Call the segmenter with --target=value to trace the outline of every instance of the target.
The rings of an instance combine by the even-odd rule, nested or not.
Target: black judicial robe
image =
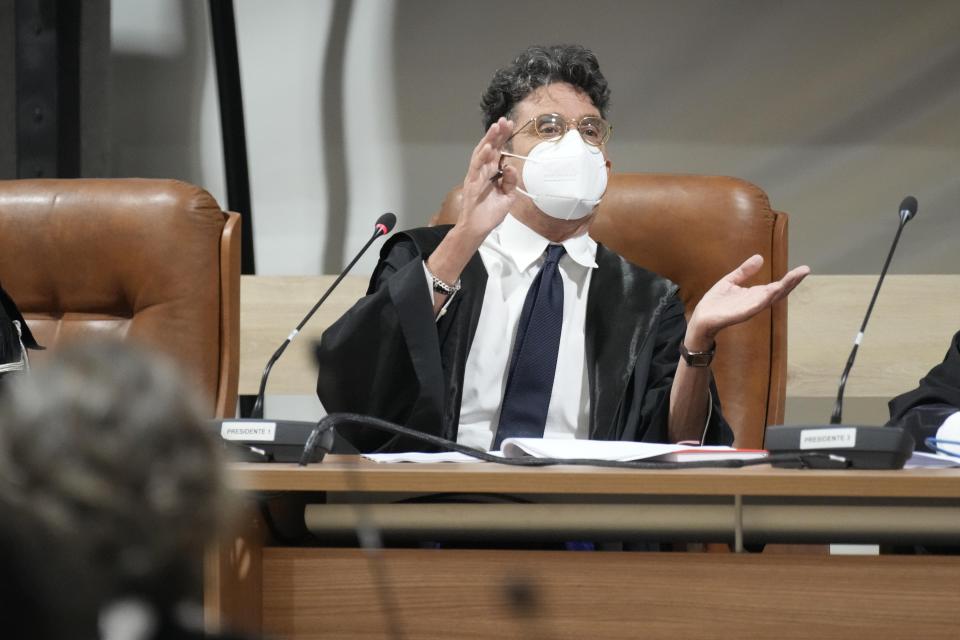
[[[947,411],[960,409],[960,331],[954,337],[942,363],[934,367],[921,379],[917,388],[893,398],[888,404],[892,423],[902,422],[911,413],[932,405],[939,405]]]
[[[351,412],[371,415],[452,440],[457,434],[466,360],[477,326],[488,277],[479,253],[474,255],[461,275],[462,287],[438,322],[434,317],[432,299],[427,290],[422,264],[452,227],[439,226],[411,230],[394,235],[384,246],[365,297],[325,331],[316,350],[319,367],[317,395],[328,412]],[[592,275],[587,299],[585,356],[590,397],[590,439],[667,442],[669,395],[686,326],[683,305],[674,282],[632,264],[598,244],[596,259],[598,267]],[[430,450],[428,446],[408,438],[394,437],[371,429],[354,427],[340,433],[362,451]],[[714,401],[706,442],[729,444],[734,437],[722,416],[716,390],[711,382]],[[580,348],[572,344],[561,344],[561,348]]]

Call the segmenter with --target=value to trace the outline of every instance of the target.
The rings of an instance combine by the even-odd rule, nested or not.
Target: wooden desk
[[[849,638],[955,638],[960,625],[960,610],[954,603],[960,588],[960,558],[943,556],[850,557],[771,554],[585,552],[457,549],[389,549],[379,553],[380,564],[353,548],[272,546],[256,513],[252,511],[245,530],[208,558],[207,605],[211,621],[224,620],[280,638],[387,638],[375,574],[383,571],[405,638],[569,637],[652,638]],[[640,471],[563,467],[539,469],[506,468],[493,465],[380,465],[332,456],[324,463],[301,469],[291,465],[236,464],[232,469],[233,484],[246,492],[284,493],[293,501],[310,492],[325,492],[330,502],[381,500],[407,493],[438,492],[518,494],[585,506],[618,505],[626,511],[673,504],[718,505],[729,513],[728,533],[718,539],[732,540],[739,517],[744,536],[751,526],[749,511],[755,507],[833,508],[836,515],[850,508],[863,515],[843,520],[838,528],[868,538],[882,534],[884,513],[898,514],[889,522],[922,536],[926,523],[940,528],[960,547],[960,473],[954,470],[870,471],[797,471],[755,467],[737,470]]]

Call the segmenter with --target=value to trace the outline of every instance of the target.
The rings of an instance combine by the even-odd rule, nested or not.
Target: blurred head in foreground
[[[8,385],[0,397],[0,504],[45,541],[43,571],[53,569],[63,582],[81,585],[70,597],[85,603],[85,612],[101,616],[112,602],[130,600],[145,603],[158,612],[171,611],[191,593],[201,576],[203,547],[221,530],[227,503],[219,448],[204,428],[202,409],[172,364],[127,343],[99,341],[66,348]]]

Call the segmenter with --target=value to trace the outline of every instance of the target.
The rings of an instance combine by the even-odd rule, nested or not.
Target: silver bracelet
[[[431,272],[425,259],[424,263],[424,267],[431,280],[433,291],[449,296],[460,290],[461,286],[461,280],[459,277],[453,285],[444,282]]]

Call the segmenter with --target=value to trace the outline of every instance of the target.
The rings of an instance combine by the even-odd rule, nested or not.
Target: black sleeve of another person
[[[920,382],[917,388],[894,398],[889,402],[890,424],[902,422],[910,412],[929,405],[947,405],[960,411],[960,332],[954,335],[949,349],[942,363],[932,368]]]
[[[934,367],[921,379],[917,388],[894,398],[889,402],[890,420],[888,425],[900,425],[913,435],[917,450],[929,451],[924,442],[926,437],[935,435],[938,427],[949,414],[960,409],[960,332],[956,332],[942,363]],[[960,547],[926,546],[895,546],[890,550],[894,553],[952,555],[960,554]]]

